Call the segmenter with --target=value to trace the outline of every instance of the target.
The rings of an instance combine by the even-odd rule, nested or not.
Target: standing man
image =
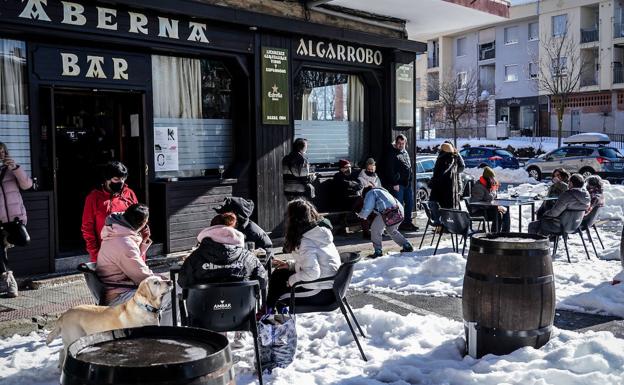
[[[405,135],[399,134],[395,139],[394,144],[390,151],[386,164],[389,189],[394,196],[404,207],[404,220],[398,229],[408,231],[418,231],[418,227],[415,226],[412,221],[412,213],[414,198],[411,186],[412,178],[412,169],[410,157],[406,149],[407,145],[407,139]]]
[[[307,140],[303,138],[298,138],[293,142],[292,151],[282,159],[283,189],[285,195],[288,201],[301,197],[302,198],[311,199],[315,197],[315,193],[314,188],[311,183],[315,180],[315,174],[310,174],[309,163],[305,155],[307,150]]]

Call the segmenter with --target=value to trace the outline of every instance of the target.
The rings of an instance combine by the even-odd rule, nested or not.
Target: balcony
[[[617,67],[613,68],[613,83],[615,84],[619,84],[624,83],[624,68],[620,67]]]
[[[495,47],[492,42],[491,44],[481,45],[479,48],[479,60],[481,61],[485,60],[494,59],[495,57]]]
[[[587,87],[599,85],[598,84],[597,78],[598,80],[598,74],[596,74],[592,77],[591,75],[586,77],[582,77],[580,81],[580,86],[583,87]]]
[[[438,57],[434,57],[436,56],[432,57],[428,57],[428,68],[435,68],[439,67],[439,61]]]
[[[592,28],[586,29],[581,29],[581,43],[587,43],[599,41],[599,29],[596,27]]]

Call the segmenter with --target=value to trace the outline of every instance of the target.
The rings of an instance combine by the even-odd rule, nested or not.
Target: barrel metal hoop
[[[549,275],[537,277],[505,277],[482,274],[470,271],[465,272],[466,276],[479,281],[495,283],[508,284],[523,284],[527,285],[536,284],[545,284],[553,282],[553,275]]]
[[[523,338],[538,337],[550,333],[552,330],[552,325],[548,325],[544,327],[536,329],[528,330],[509,330],[497,328],[493,328],[487,327],[477,324],[475,327],[477,331],[483,333],[491,335],[507,337],[512,338]],[[464,319],[464,326],[467,327],[468,326],[468,322]]]
[[[497,256],[509,256],[532,257],[543,257],[551,255],[549,249],[506,249],[486,247],[477,245],[471,246],[471,251],[474,251],[480,254],[492,255]]]

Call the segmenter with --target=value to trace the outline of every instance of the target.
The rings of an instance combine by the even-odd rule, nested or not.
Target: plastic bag
[[[266,314],[259,322],[258,328],[260,343],[260,352],[262,368],[271,372],[275,367],[285,368],[293,362],[296,351],[297,343],[297,337],[295,319],[289,314]]]

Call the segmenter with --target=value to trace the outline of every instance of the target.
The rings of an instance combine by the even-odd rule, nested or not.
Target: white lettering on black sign
[[[350,62],[364,64],[373,64],[379,66],[383,63],[383,53],[379,50],[374,50],[370,48],[358,47],[336,43],[320,41],[314,42],[310,38],[308,40],[301,38],[296,52],[300,56],[315,57],[346,62]]]
[[[86,78],[108,79],[108,77],[103,68],[105,60],[105,56],[86,55],[86,61],[88,64],[88,68],[85,75]],[[62,63],[62,76],[75,77],[79,76],[82,71],[79,64],[79,59],[78,55],[71,53],[65,53],[61,52],[60,54]],[[128,65],[127,60],[120,58],[111,58],[113,69],[113,79],[118,80],[128,80],[128,73],[127,75]]]

